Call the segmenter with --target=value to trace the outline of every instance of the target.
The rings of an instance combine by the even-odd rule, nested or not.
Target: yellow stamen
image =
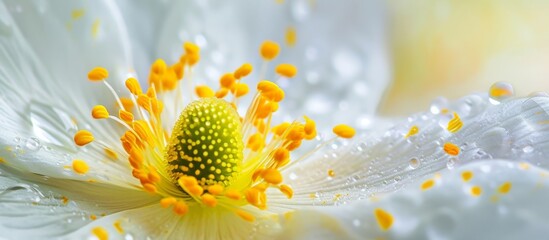
[[[208,187],[208,192],[213,195],[221,195],[224,190],[224,187],[222,185],[218,184],[215,184]]]
[[[202,202],[207,206],[211,207],[215,207],[217,204],[217,200],[214,196],[207,193],[203,195],[202,196]]]
[[[279,190],[285,195],[286,195],[288,199],[291,199],[293,196],[293,192],[292,188],[286,185],[280,185],[280,186]]]
[[[184,42],[183,47],[185,53],[190,55],[197,54],[200,52],[200,48],[195,44],[191,42]]]
[[[164,198],[160,200],[160,204],[162,208],[167,208],[171,206],[177,202],[176,198],[172,197],[168,197]]]
[[[234,75],[232,74],[234,73],[227,73],[223,75],[222,76],[220,79],[220,85],[225,88],[231,88],[231,87],[235,82],[236,80]]]
[[[186,203],[182,201],[177,201],[174,205],[173,211],[177,214],[179,215],[183,215],[187,213],[188,211],[188,207]]]
[[[109,117],[109,113],[105,107],[101,105],[97,105],[92,108],[92,117],[96,119],[104,119]]]
[[[214,96],[215,94],[213,90],[209,87],[205,85],[199,85],[201,86],[196,86],[195,91],[198,97],[203,98],[215,97]]]
[[[261,46],[260,49],[260,53],[264,60],[271,60],[275,58],[278,54],[280,50],[279,44],[273,41],[264,41]]]
[[[134,117],[132,113],[128,111],[122,110],[123,109],[119,110],[119,115],[120,119],[121,119],[126,122],[129,123],[131,123],[134,119]]]
[[[89,167],[85,161],[76,159],[78,160],[73,160],[72,165],[73,170],[77,173],[80,174],[84,174],[88,172],[89,171]]]
[[[101,81],[107,78],[108,78],[109,74],[107,70],[105,68],[99,67],[95,67],[95,68],[91,70],[88,74],[88,79],[92,81]]]
[[[136,78],[128,78],[125,83],[125,84],[127,88],[132,94],[137,95],[141,94],[143,93],[140,85]]]
[[[422,183],[421,188],[423,190],[427,190],[433,187],[435,183],[435,181],[433,179],[430,179],[426,180],[426,181]]]
[[[331,169],[329,170],[328,171],[328,176],[333,177],[335,176],[335,171]]]
[[[255,217],[251,214],[245,211],[241,210],[237,210],[236,213],[239,216],[243,219],[249,222],[253,222],[255,221]]]
[[[270,169],[266,169],[262,172],[262,176],[264,180],[268,183],[276,185],[281,183],[283,179],[281,173],[276,169],[268,168]]]
[[[86,130],[80,130],[75,134],[74,139],[75,144],[79,146],[83,146],[88,144],[92,142],[94,139],[94,137],[91,132],[90,132]]]
[[[408,137],[416,135],[419,131],[419,128],[418,127],[414,125],[414,126],[411,127],[409,131],[406,135],[405,138],[409,138]]]
[[[394,220],[392,215],[388,212],[380,208],[376,208],[374,211],[374,214],[376,218],[377,222],[379,226],[382,230],[388,230],[392,225]]]
[[[108,240],[109,236],[107,230],[102,227],[96,227],[91,230],[92,234],[96,236],[99,240]]]
[[[121,234],[124,233],[124,229],[122,227],[121,222],[122,221],[118,220],[113,223],[114,228],[118,231],[117,232]]]
[[[257,151],[261,149],[265,144],[263,139],[263,135],[260,133],[254,133],[248,140],[247,145],[246,147],[251,149],[253,151]]]
[[[333,132],[337,135],[342,138],[351,138],[355,135],[356,131],[351,127],[347,125],[343,124],[339,124],[341,125],[338,125],[333,128]]]
[[[236,79],[240,79],[250,74],[253,68],[251,64],[247,63],[246,63],[241,66],[234,72],[234,76]]]
[[[228,88],[222,88],[220,89],[215,93],[215,97],[219,98],[223,98],[228,94],[229,90]]]
[[[231,199],[236,200],[240,200],[241,196],[240,192],[239,192],[235,190],[228,190],[225,194],[225,196]]]
[[[286,38],[286,44],[291,47],[295,46],[295,45],[297,41],[297,32],[295,28],[291,26],[286,29],[285,40]]]
[[[450,155],[455,156],[459,154],[460,150],[458,146],[452,143],[446,142],[448,143],[445,143],[443,148],[446,153]]]
[[[243,83],[236,83],[232,85],[231,91],[236,97],[240,97],[245,95],[249,92],[249,88],[247,84]]]
[[[294,65],[286,63],[282,63],[277,66],[275,70],[276,72],[277,73],[287,78],[293,78],[297,73],[297,69]]]

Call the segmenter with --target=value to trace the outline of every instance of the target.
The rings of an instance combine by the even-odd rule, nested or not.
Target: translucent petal
[[[76,148],[72,142],[73,134],[79,129],[89,129],[108,146],[117,149],[121,149],[116,133],[121,130],[108,124],[91,121],[90,110],[93,105],[100,104],[114,108],[114,98],[104,86],[87,80],[87,73],[92,67],[104,64],[111,72],[109,80],[115,87],[120,87],[130,70],[131,62],[127,36],[117,8],[111,2],[106,1],[93,5],[85,1],[58,4],[48,2],[14,1],[0,3],[2,34],[0,41],[0,49],[4,57],[0,61],[3,67],[0,71],[0,112],[2,112],[3,133],[0,137],[0,156],[15,167],[40,174],[63,178],[107,180],[108,176],[116,178],[109,181],[115,184],[126,185],[133,181],[125,162],[108,163],[103,153],[83,148]],[[80,176],[71,171],[70,167],[72,160],[77,158],[88,160],[95,170],[86,176]],[[96,19],[100,21],[96,36],[91,32]],[[74,17],[76,11],[81,11],[78,18]]]
[[[440,176],[429,176],[436,181],[432,189],[420,190],[420,184],[414,184],[412,188],[383,197],[360,201],[346,206],[318,208],[295,212],[285,224],[285,233],[279,239],[373,239],[377,238],[396,239],[543,239],[549,232],[545,225],[549,220],[549,207],[546,203],[549,193],[549,171],[514,161],[488,160],[472,163],[444,173]],[[380,210],[388,214],[393,221],[381,220],[375,213]],[[464,181],[463,172],[470,172],[472,176],[470,180]],[[480,190],[478,195],[471,190],[476,187]],[[385,230],[380,226],[386,226]]]
[[[294,188],[294,198],[291,203],[282,203],[284,197],[280,196],[280,201],[273,199],[273,203],[280,203],[283,208],[291,208],[291,204],[300,205],[312,200],[317,205],[337,205],[387,192],[392,192],[408,185],[425,175],[454,168],[469,162],[475,162],[481,159],[504,158],[511,160],[524,159],[532,164],[545,168],[549,167],[545,158],[549,153],[548,142],[549,98],[541,97],[515,99],[496,105],[489,104],[486,96],[472,95],[459,100],[449,106],[446,114],[435,114],[427,112],[416,114],[403,121],[398,122],[390,129],[370,133],[351,141],[343,141],[332,144],[331,148],[301,163],[293,165],[284,170],[286,182]],[[447,128],[449,120],[454,117],[453,112],[457,113],[463,123],[463,127],[453,134]],[[460,152],[455,156],[444,150],[447,143],[454,144],[454,149]],[[417,134],[406,137],[414,125],[419,129]]]

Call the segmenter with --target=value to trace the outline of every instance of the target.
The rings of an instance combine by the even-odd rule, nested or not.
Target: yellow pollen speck
[[[94,67],[88,74],[88,79],[91,81],[100,81],[105,79],[108,78],[109,74],[107,70],[105,68],[101,67]]]
[[[344,124],[339,124],[341,125],[338,125],[333,128],[333,132],[337,135],[342,138],[352,138],[356,133],[355,129],[349,126]]]
[[[85,10],[83,9],[76,9],[72,11],[71,16],[73,20],[77,20],[81,18],[85,14]]]
[[[97,19],[93,22],[91,30],[92,36],[93,38],[97,38],[99,33],[100,27],[100,21],[101,20]]]
[[[262,175],[264,179],[267,183],[274,184],[276,185],[281,183],[283,179],[281,173],[276,169],[268,168],[270,169],[265,169],[262,173]]]
[[[0,164],[1,164],[6,162],[4,158],[0,157]]]
[[[173,197],[168,197],[164,198],[160,200],[160,204],[163,208],[167,208],[172,205],[176,203],[178,201]]]
[[[295,45],[297,41],[297,32],[295,28],[291,26],[289,27],[287,27],[285,36],[286,42],[287,45],[291,47],[295,46]]]
[[[92,234],[96,236],[99,240],[108,240],[109,238],[109,236],[107,230],[102,227],[96,227],[92,229]]]
[[[480,196],[482,192],[482,191],[481,187],[477,186],[472,186],[474,187],[471,187],[470,191],[471,195],[476,196]]]
[[[195,86],[195,93],[196,93],[198,97],[203,98],[214,97],[215,94],[213,90],[209,87],[205,85]]]
[[[529,164],[525,162],[520,162],[522,163],[518,163],[520,164],[518,165],[520,169],[525,170],[526,170],[530,168],[530,164]]]
[[[68,204],[69,200],[66,196],[62,196],[61,198],[64,205]]]
[[[123,234],[124,232],[123,228],[122,227],[121,222],[122,221],[118,220],[114,222],[113,225],[115,229],[116,229],[118,233]]]
[[[97,216],[93,214],[91,214],[89,218],[92,220],[96,220],[97,218]]]
[[[88,172],[89,171],[89,167],[85,161],[76,159],[78,160],[73,160],[72,165],[73,170],[77,173],[80,174],[84,174]]]
[[[504,183],[498,188],[498,192],[504,194],[508,193],[511,189],[512,185],[510,182],[506,182]]]
[[[469,171],[466,171],[462,172],[461,176],[463,181],[466,182],[470,181],[471,180],[473,176],[473,172]]]
[[[279,44],[273,41],[264,41],[261,46],[260,49],[260,53],[264,60],[268,61],[274,59],[278,54],[280,50]]]
[[[449,132],[454,133],[458,131],[462,128],[463,124],[463,123],[460,118],[458,114],[456,113],[454,113],[454,117],[450,120],[448,124],[447,129]]]
[[[238,191],[234,190],[228,190],[225,194],[225,196],[231,199],[236,200],[240,200],[241,196],[241,195]]]
[[[245,63],[236,70],[233,75],[236,79],[240,79],[248,75],[252,72],[253,68],[251,64],[247,63]]]
[[[411,136],[415,135],[419,132],[419,128],[418,127],[414,125],[414,126],[411,127],[409,131],[406,135],[405,138],[407,138]]]
[[[388,212],[387,212],[380,208],[376,208],[374,211],[374,214],[376,218],[377,222],[379,226],[382,230],[388,230],[392,225],[394,220],[392,215]]]
[[[459,154],[460,150],[458,146],[452,143],[447,142],[447,143],[444,144],[443,148],[446,153],[450,155],[455,156]]]
[[[294,65],[286,63],[281,63],[283,64],[279,64],[275,69],[276,73],[277,73],[282,76],[288,78],[293,78],[297,73],[297,69]]]
[[[188,211],[188,207],[186,203],[181,201],[179,201],[175,203],[173,210],[176,214],[181,215],[183,215],[187,213]]]
[[[202,202],[207,206],[211,207],[215,207],[217,204],[217,199],[212,195],[207,193],[203,195],[202,196]]]
[[[86,145],[94,140],[92,133],[86,130],[80,130],[75,134],[74,139],[75,144],[79,146],[83,146]]]
[[[222,194],[223,190],[224,192],[224,188],[223,186],[218,184],[215,184],[208,187],[208,192],[213,195],[218,195]]]
[[[424,191],[429,189],[433,187],[435,183],[435,181],[433,179],[429,179],[422,183],[421,187],[422,191],[423,189]]]
[[[290,187],[286,185],[280,185],[279,189],[283,194],[287,196],[288,199],[291,199],[293,196],[293,189]]]
[[[335,176],[335,174],[334,170],[330,169],[328,172],[328,176],[333,177]]]

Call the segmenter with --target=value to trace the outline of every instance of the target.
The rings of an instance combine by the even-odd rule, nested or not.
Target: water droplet
[[[360,220],[356,219],[355,218],[352,222],[353,226],[358,227],[362,224],[361,223]]]
[[[504,82],[496,82],[490,87],[489,92],[489,100],[492,104],[496,105],[500,103],[502,101],[509,98],[514,96],[514,91],[513,87],[510,83]]]
[[[455,166],[458,160],[457,158],[453,157],[451,157],[447,162],[447,168],[449,169],[453,169]]]
[[[420,165],[421,163],[419,162],[421,161],[416,158],[411,158],[409,161],[409,167],[413,169],[417,169]]]
[[[402,176],[398,175],[399,176],[395,176],[394,179],[395,182],[398,182],[402,180]]]
[[[524,146],[522,149],[524,153],[530,153],[534,151],[534,148],[532,146],[528,145],[529,146]]]
[[[360,73],[361,67],[361,62],[359,56],[355,52],[357,51],[351,51],[348,49],[341,49],[334,54],[332,63],[334,68],[339,74],[341,76],[345,78],[351,78],[356,76]]]
[[[30,137],[32,138],[27,139],[25,146],[27,150],[31,151],[35,151],[39,150],[42,146],[40,140],[34,137]]]
[[[21,142],[21,138],[19,137],[15,137],[13,141],[16,143],[17,143]]]
[[[293,172],[289,174],[289,178],[292,180],[296,180],[298,177],[299,176],[295,173]]]
[[[441,113],[442,110],[447,108],[448,106],[448,101],[446,98],[442,97],[436,97],[431,103],[430,108],[430,112],[433,114],[437,114]]]

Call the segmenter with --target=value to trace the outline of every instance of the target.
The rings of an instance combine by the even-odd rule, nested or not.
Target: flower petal
[[[549,164],[544,158],[549,154],[549,148],[547,139],[549,128],[549,98],[538,97],[509,100],[497,105],[490,104],[488,98],[475,95],[464,98],[449,106],[446,114],[422,113],[409,117],[407,121],[399,122],[391,129],[376,133],[351,142],[336,143],[332,147],[337,149],[328,151],[322,156],[313,157],[303,163],[294,165],[284,170],[285,178],[294,190],[294,204],[302,204],[312,199],[317,204],[325,205],[340,204],[386,192],[391,192],[416,181],[422,176],[482,159],[503,158],[514,160],[524,159],[532,164],[548,168]],[[452,133],[448,128],[449,119],[455,118],[454,111],[464,125],[459,130]],[[273,204],[280,203],[282,207],[291,208],[291,205],[283,203],[281,195],[280,201],[273,199]]]
[[[2,113],[3,133],[0,137],[0,156],[14,167],[37,173],[54,177],[79,179],[83,180],[113,178],[112,183],[126,186],[134,181],[124,160],[112,163],[105,161],[105,153],[76,147],[72,139],[78,129],[89,129],[106,145],[115,149],[121,149],[117,134],[120,130],[108,124],[91,121],[90,110],[93,105],[102,104],[109,107],[114,105],[115,101],[108,89],[86,79],[87,72],[93,67],[99,65],[112,66],[109,82],[116,88],[123,86],[123,81],[130,69],[131,59],[125,28],[117,8],[109,0],[92,5],[86,1],[75,1],[68,4],[61,4],[46,2],[19,1],[0,3],[0,10],[3,34],[0,38],[0,51],[5,53],[0,63],[3,67],[0,71],[0,112]],[[86,176],[82,176],[70,170],[71,162],[76,158],[87,160],[92,167]],[[97,35],[92,32],[93,24],[98,18],[101,23]],[[70,22],[72,28],[66,27]]]
[[[414,184],[414,188],[377,199],[360,201],[346,206],[318,208],[311,210],[295,212],[285,225],[285,232],[281,239],[315,239],[319,237],[325,239],[370,239],[379,238],[402,239],[515,239],[519,238],[534,239],[542,238],[549,233],[546,224],[549,220],[549,207],[546,203],[549,193],[549,171],[521,163],[497,160],[488,160],[474,163],[460,167],[439,177],[434,176],[435,184],[431,189],[423,191],[420,184]],[[464,182],[463,173],[472,173],[472,179]]]
[[[168,14],[162,28],[158,30],[158,42],[157,57],[174,61],[179,58],[182,41],[192,41],[201,47],[202,62],[193,72],[193,79],[216,85],[221,74],[233,71],[244,62],[251,62],[255,67],[250,82],[265,79],[278,80],[279,85],[287,92],[285,106],[278,115],[297,119],[296,112],[300,112],[318,120],[319,126],[329,128],[334,125],[354,118],[357,122],[347,122],[360,127],[370,127],[367,123],[370,117],[375,111],[389,80],[388,52],[386,47],[385,20],[385,12],[379,10],[385,7],[383,2],[354,0],[345,2],[296,0],[280,4],[275,1],[260,1],[256,2],[242,1],[223,3],[212,1],[175,1]],[[281,47],[280,56],[262,70],[259,48],[264,40],[272,40],[278,42]],[[293,64],[298,68],[296,79],[280,79],[274,72],[275,65],[285,62]],[[285,35],[289,28],[294,28],[297,33],[297,42],[293,47],[285,43]],[[352,104],[359,101],[363,104]]]

